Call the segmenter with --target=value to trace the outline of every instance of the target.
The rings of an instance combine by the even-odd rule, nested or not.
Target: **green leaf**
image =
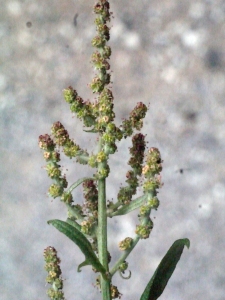
[[[78,246],[85,256],[85,264],[83,264],[83,263],[79,265],[78,270],[81,268],[79,267],[89,264],[93,266],[97,271],[101,272],[102,276],[107,280],[108,280],[108,274],[106,274],[106,270],[105,269],[95,254],[90,243],[86,237],[77,229],[73,226],[63,221],[59,220],[51,220],[47,223],[52,225],[57,229],[64,234],[70,239]]]
[[[115,211],[107,215],[110,217],[121,215],[124,215],[138,208],[143,205],[144,201],[146,201],[147,197],[147,195],[144,195],[132,201],[128,204],[126,204],[121,208]]]
[[[186,245],[188,249],[190,246],[190,241],[187,239],[180,239],[175,241],[161,261],[159,265],[153,275],[146,287],[140,299],[141,300],[154,300],[158,299],[163,292],[171,276],[172,275],[181,256],[185,245]]]
[[[69,218],[67,218],[66,222],[77,229],[78,230],[80,231],[81,229],[81,225],[76,222],[77,221],[72,220]]]

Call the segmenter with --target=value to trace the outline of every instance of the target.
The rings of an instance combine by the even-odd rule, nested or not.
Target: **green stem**
[[[124,252],[119,259],[115,264],[111,270],[110,271],[111,276],[112,276],[118,271],[120,266],[126,259],[137,244],[140,239],[140,236],[138,235],[137,234],[133,240],[131,247],[125,251]]]
[[[103,179],[99,179],[98,182],[98,249],[99,259],[101,263],[108,272],[108,262],[107,241],[107,217],[106,196],[106,182],[105,178]],[[102,299],[105,300],[111,300],[110,285],[110,280],[105,280],[101,275],[101,281]],[[101,168],[102,164],[103,163],[99,163],[98,168],[99,169]],[[100,149],[101,147],[101,139],[99,143]]]
[[[137,244],[141,238],[139,235],[136,235],[135,238],[134,238],[130,248],[124,251],[124,252],[116,263],[110,271],[110,275],[112,276],[118,271],[120,266],[125,260],[129,255]],[[149,216],[147,216],[143,218],[142,223],[144,225],[148,224]]]

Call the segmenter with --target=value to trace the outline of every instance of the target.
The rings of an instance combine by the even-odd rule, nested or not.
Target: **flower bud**
[[[126,238],[119,243],[119,249],[122,251],[124,251],[130,248],[132,244],[133,240],[132,238],[128,237]]]
[[[120,299],[122,295],[122,293],[121,295],[117,287],[113,285],[112,284],[110,288],[111,294],[111,298],[114,299],[119,298]]]
[[[50,196],[52,196],[54,198],[61,196],[63,192],[63,187],[59,185],[55,184],[52,184],[49,188],[48,192]]]
[[[99,35],[95,37],[92,39],[92,46],[98,48],[102,48],[104,47],[106,42],[104,38],[101,36]]]
[[[126,270],[127,270],[128,266],[128,264],[125,260],[119,267],[119,269],[120,269],[122,273]]]
[[[102,151],[101,151],[97,154],[96,159],[96,160],[98,163],[106,161],[107,157],[105,153]]]
[[[155,197],[151,198],[149,201],[148,199],[148,204],[151,208],[156,209],[157,209],[160,203],[160,202],[157,197]]]
[[[71,193],[69,192],[64,192],[61,197],[61,200],[67,204],[71,204],[73,202],[73,198]]]
[[[48,134],[44,134],[46,135],[40,135],[39,138],[39,147],[44,150],[49,151],[53,151],[55,147],[55,143],[54,142]]]
[[[147,223],[148,224],[142,225],[138,225],[137,224],[135,233],[139,235],[141,239],[145,239],[148,238],[153,227],[153,223],[151,219],[149,219]]]
[[[90,88],[91,88],[93,93],[97,93],[95,92],[99,93],[103,90],[104,86],[104,82],[98,77],[94,77],[92,80],[92,82],[90,84]]]
[[[70,85],[68,88],[63,90],[63,93],[65,101],[70,104],[74,102],[75,101],[77,97],[77,93],[76,90],[74,90]]]

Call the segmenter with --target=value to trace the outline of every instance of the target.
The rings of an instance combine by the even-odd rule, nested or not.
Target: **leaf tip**
[[[184,238],[186,239],[183,239],[184,243],[185,246],[186,244],[186,246],[189,250],[190,246],[190,240],[188,238]]]
[[[54,220],[48,220],[47,223],[49,225],[53,225]]]

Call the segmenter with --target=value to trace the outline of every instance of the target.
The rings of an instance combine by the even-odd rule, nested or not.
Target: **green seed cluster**
[[[144,157],[145,145],[146,145],[145,140],[145,136],[140,133],[135,135],[134,135],[132,139],[132,147],[130,148],[130,152],[131,156],[129,161],[128,163],[132,168],[132,170],[128,171],[126,175],[127,179],[128,186],[120,188],[119,192],[117,197],[119,202],[126,204],[130,202],[132,197],[136,192],[138,185],[138,180],[137,176],[140,176],[142,171],[142,165]]]
[[[49,246],[44,250],[45,268],[45,269],[48,273],[48,275],[46,279],[46,282],[52,286],[52,287],[48,289],[47,294],[50,299],[55,300],[63,300],[65,299],[63,291],[63,281],[61,275],[60,263],[60,259],[58,258],[56,249],[53,247]]]

